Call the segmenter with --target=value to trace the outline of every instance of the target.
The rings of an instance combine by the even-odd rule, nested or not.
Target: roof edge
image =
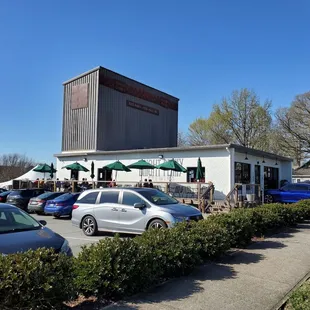
[[[54,157],[60,158],[69,157],[79,156],[96,155],[102,155],[125,154],[150,153],[155,152],[165,152],[169,153],[170,152],[183,151],[208,150],[217,149],[232,148],[238,151],[238,150],[245,153],[247,152],[250,156],[252,154],[260,156],[264,156],[275,159],[292,162],[294,159],[287,157],[268,152],[246,147],[240,145],[234,144],[220,144],[218,145],[191,146],[181,147],[158,148],[142,149],[125,150],[105,151],[95,150],[88,151],[84,150],[71,152],[68,151],[63,153],[58,154],[54,154]]]
[[[94,68],[81,74],[62,83],[62,85],[65,85],[74,81],[87,75],[96,71],[97,71],[101,70],[99,69],[103,67],[100,66],[98,66]]]

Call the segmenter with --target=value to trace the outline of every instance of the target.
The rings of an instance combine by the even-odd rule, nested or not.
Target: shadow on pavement
[[[244,250],[239,252],[238,252],[231,255],[224,256],[218,261],[221,263],[229,265],[246,264],[250,264],[257,263],[263,259],[264,257],[264,255],[256,253],[247,252]]]
[[[253,250],[260,249],[258,250],[267,249],[278,249],[286,247],[286,245],[281,242],[275,241],[268,240],[264,241],[260,241],[252,243],[248,248],[249,250]]]

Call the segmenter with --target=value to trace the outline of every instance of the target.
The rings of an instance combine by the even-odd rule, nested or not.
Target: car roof
[[[13,209],[11,210],[15,209],[19,209],[19,208],[9,204],[5,203],[1,203],[0,206],[0,212],[3,208],[4,209],[8,210],[6,209]]]
[[[98,191],[102,191],[119,190],[129,190],[137,192],[150,191],[150,190],[157,191],[159,190],[155,188],[143,187],[145,188],[137,187],[110,187],[108,188],[104,188],[90,189],[84,192]]]

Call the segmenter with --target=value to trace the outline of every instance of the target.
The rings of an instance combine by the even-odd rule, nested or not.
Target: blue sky
[[[241,0],[224,0],[190,1],[162,0],[152,1],[134,0],[130,1],[84,0],[46,1],[0,0],[0,69],[1,153],[17,152],[25,154],[39,161],[52,162],[54,153],[60,152],[62,117],[62,82],[94,67],[101,65],[166,92],[180,98],[179,113],[179,128],[185,131],[191,122],[200,116],[208,116],[213,105],[236,89],[246,87],[255,90],[262,100],[267,98],[273,100],[273,107],[288,106],[296,94],[309,91],[310,53],[309,33],[310,25],[310,1],[264,0],[257,1]]]

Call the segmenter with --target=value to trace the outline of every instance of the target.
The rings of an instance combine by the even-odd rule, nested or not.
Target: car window
[[[14,196],[21,195],[21,191],[13,191],[9,194],[12,196]]]
[[[0,219],[5,220],[7,219],[5,212],[1,211],[0,214]]]
[[[93,192],[89,193],[77,201],[80,203],[93,204],[95,204],[97,199],[98,195],[99,192]]]
[[[103,191],[101,192],[100,203],[118,203],[119,193],[119,191]]]
[[[287,185],[285,189],[285,190],[290,191],[307,191],[308,189],[308,185],[307,185],[291,184],[289,185]]]
[[[19,210],[14,209],[6,210],[3,211],[4,215],[1,214],[1,217],[0,234],[19,231],[23,231],[36,229],[40,229],[40,224],[35,220],[27,214]]]
[[[145,205],[145,201],[135,194],[131,192],[125,192],[124,190],[123,195],[122,204],[132,206],[134,206],[135,203],[144,203]]]

